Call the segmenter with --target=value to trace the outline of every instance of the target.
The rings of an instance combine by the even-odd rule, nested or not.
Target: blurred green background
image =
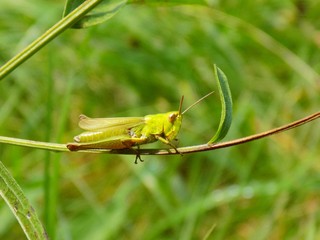
[[[77,125],[78,115],[82,113],[92,117],[140,116],[155,113],[177,110],[181,95],[185,96],[185,107],[210,91],[216,92],[185,115],[179,138],[179,146],[195,145],[207,142],[215,132],[220,118],[220,103],[212,68],[213,63],[217,64],[228,77],[234,103],[234,120],[226,140],[239,138],[285,124],[319,110],[320,70],[320,2],[311,0],[255,1],[251,0],[235,1],[209,1],[208,6],[127,5],[107,23],[86,29],[66,31],[0,82],[0,135],[34,140],[64,143],[72,141],[73,136],[81,132]],[[55,153],[0,144],[0,159],[10,170],[42,219],[52,239],[240,239],[320,239],[320,162],[320,122],[316,121],[300,128],[265,139],[226,149],[181,156],[144,156],[145,163],[134,165],[134,156],[73,153]],[[61,18],[64,1],[15,0],[2,0],[0,4],[0,64],[2,65],[48,29]],[[0,200],[0,239],[24,239],[23,232],[5,203]],[[164,147],[161,143],[149,147]]]

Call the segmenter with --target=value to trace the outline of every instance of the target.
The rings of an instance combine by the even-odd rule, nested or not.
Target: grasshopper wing
[[[129,128],[137,126],[143,124],[145,122],[143,117],[128,117],[108,118],[90,118],[82,114],[82,115],[79,116],[79,127],[83,129],[88,131],[92,131],[109,128],[114,127],[124,127]]]

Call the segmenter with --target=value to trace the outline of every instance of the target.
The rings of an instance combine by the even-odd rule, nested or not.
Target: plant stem
[[[198,145],[185,147],[177,148],[178,152],[174,149],[139,149],[139,155],[167,155],[184,154],[188,154],[198,152],[209,151],[233,146],[242,144],[256,140],[260,139],[286,131],[300,126],[306,124],[319,118],[320,118],[320,111],[303,118],[280,127],[269,130],[264,132],[233,140],[219,143],[207,144]],[[105,149],[99,149],[93,151],[101,153],[121,154],[132,155],[136,155],[136,150],[128,149],[119,149],[115,150]],[[84,152],[94,152],[92,151],[86,151]]]
[[[74,24],[87,13],[97,5],[104,0],[87,0],[77,8],[57,23],[23,50],[15,56],[0,68],[0,80],[2,79],[10,73],[29,58],[37,52],[43,47],[56,37]]]
[[[4,143],[14,145],[27,147],[41,149],[54,151],[65,152],[69,151],[66,146],[65,144],[52,143],[48,142],[35,141],[23,139],[15,138],[0,136],[0,143]]]
[[[320,112],[317,112],[308,116],[293,122],[271,130],[241,138],[225,142],[214,144],[205,144],[193,146],[185,147],[178,148],[179,153],[177,153],[175,149],[139,149],[140,155],[163,155],[186,154],[198,152],[207,151],[238,145],[270,136],[285,131],[298,127],[320,118]],[[35,148],[63,152],[67,152],[69,151],[65,144],[42,142],[20,139],[0,136],[0,143],[5,143],[15,145]],[[115,154],[136,155],[136,150],[130,149],[98,149],[94,150],[83,150],[78,152],[100,153]]]

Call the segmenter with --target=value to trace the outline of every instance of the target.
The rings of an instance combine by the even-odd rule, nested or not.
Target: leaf
[[[84,28],[99,24],[108,20],[114,16],[127,2],[127,0],[111,0],[109,1],[105,0],[96,7],[71,27],[74,28]],[[86,1],[84,0],[67,0],[65,6],[64,12],[63,13],[63,17],[67,16],[68,14],[74,10],[83,3]]]
[[[216,133],[213,137],[208,143],[209,144],[215,143],[221,140],[226,136],[231,125],[232,119],[232,97],[227,78],[221,69],[219,69],[215,64],[214,66],[215,76],[218,81],[218,87],[221,103],[222,110],[221,111],[221,116],[219,125],[218,129]]]
[[[19,223],[25,234],[27,239],[38,240],[47,240],[48,237],[34,209],[31,205],[29,201],[26,197],[21,188],[13,177],[0,160],[0,195],[4,200],[9,207]]]
[[[99,24],[104,22],[108,20],[114,16],[124,5],[128,3],[133,4],[150,4],[173,5],[192,4],[207,5],[206,1],[202,0],[174,0],[170,1],[166,0],[108,0],[104,0],[96,7],[71,27],[74,28],[84,28]],[[63,17],[67,16],[70,13],[86,1],[87,0],[67,0],[64,8]]]
[[[63,14],[63,17],[67,16],[67,15],[79,6],[84,2],[86,1],[84,0],[67,0],[65,6]]]

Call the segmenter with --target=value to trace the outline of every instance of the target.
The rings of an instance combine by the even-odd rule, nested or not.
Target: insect
[[[77,136],[74,137],[74,143],[68,143],[67,147],[70,151],[74,151],[90,149],[132,149],[137,152],[135,162],[136,164],[138,159],[142,162],[139,152],[139,146],[145,144],[151,143],[156,141],[160,141],[176,150],[177,154],[179,152],[172,142],[178,134],[182,123],[182,115],[205,98],[212,94],[213,92],[209,93],[194,103],[182,112],[182,105],[184,97],[182,95],[178,111],[173,111],[165,113],[147,115],[143,117],[128,117],[106,118],[90,118],[84,115],[80,115],[79,120],[79,127],[86,131]],[[136,149],[132,147],[138,147]]]

